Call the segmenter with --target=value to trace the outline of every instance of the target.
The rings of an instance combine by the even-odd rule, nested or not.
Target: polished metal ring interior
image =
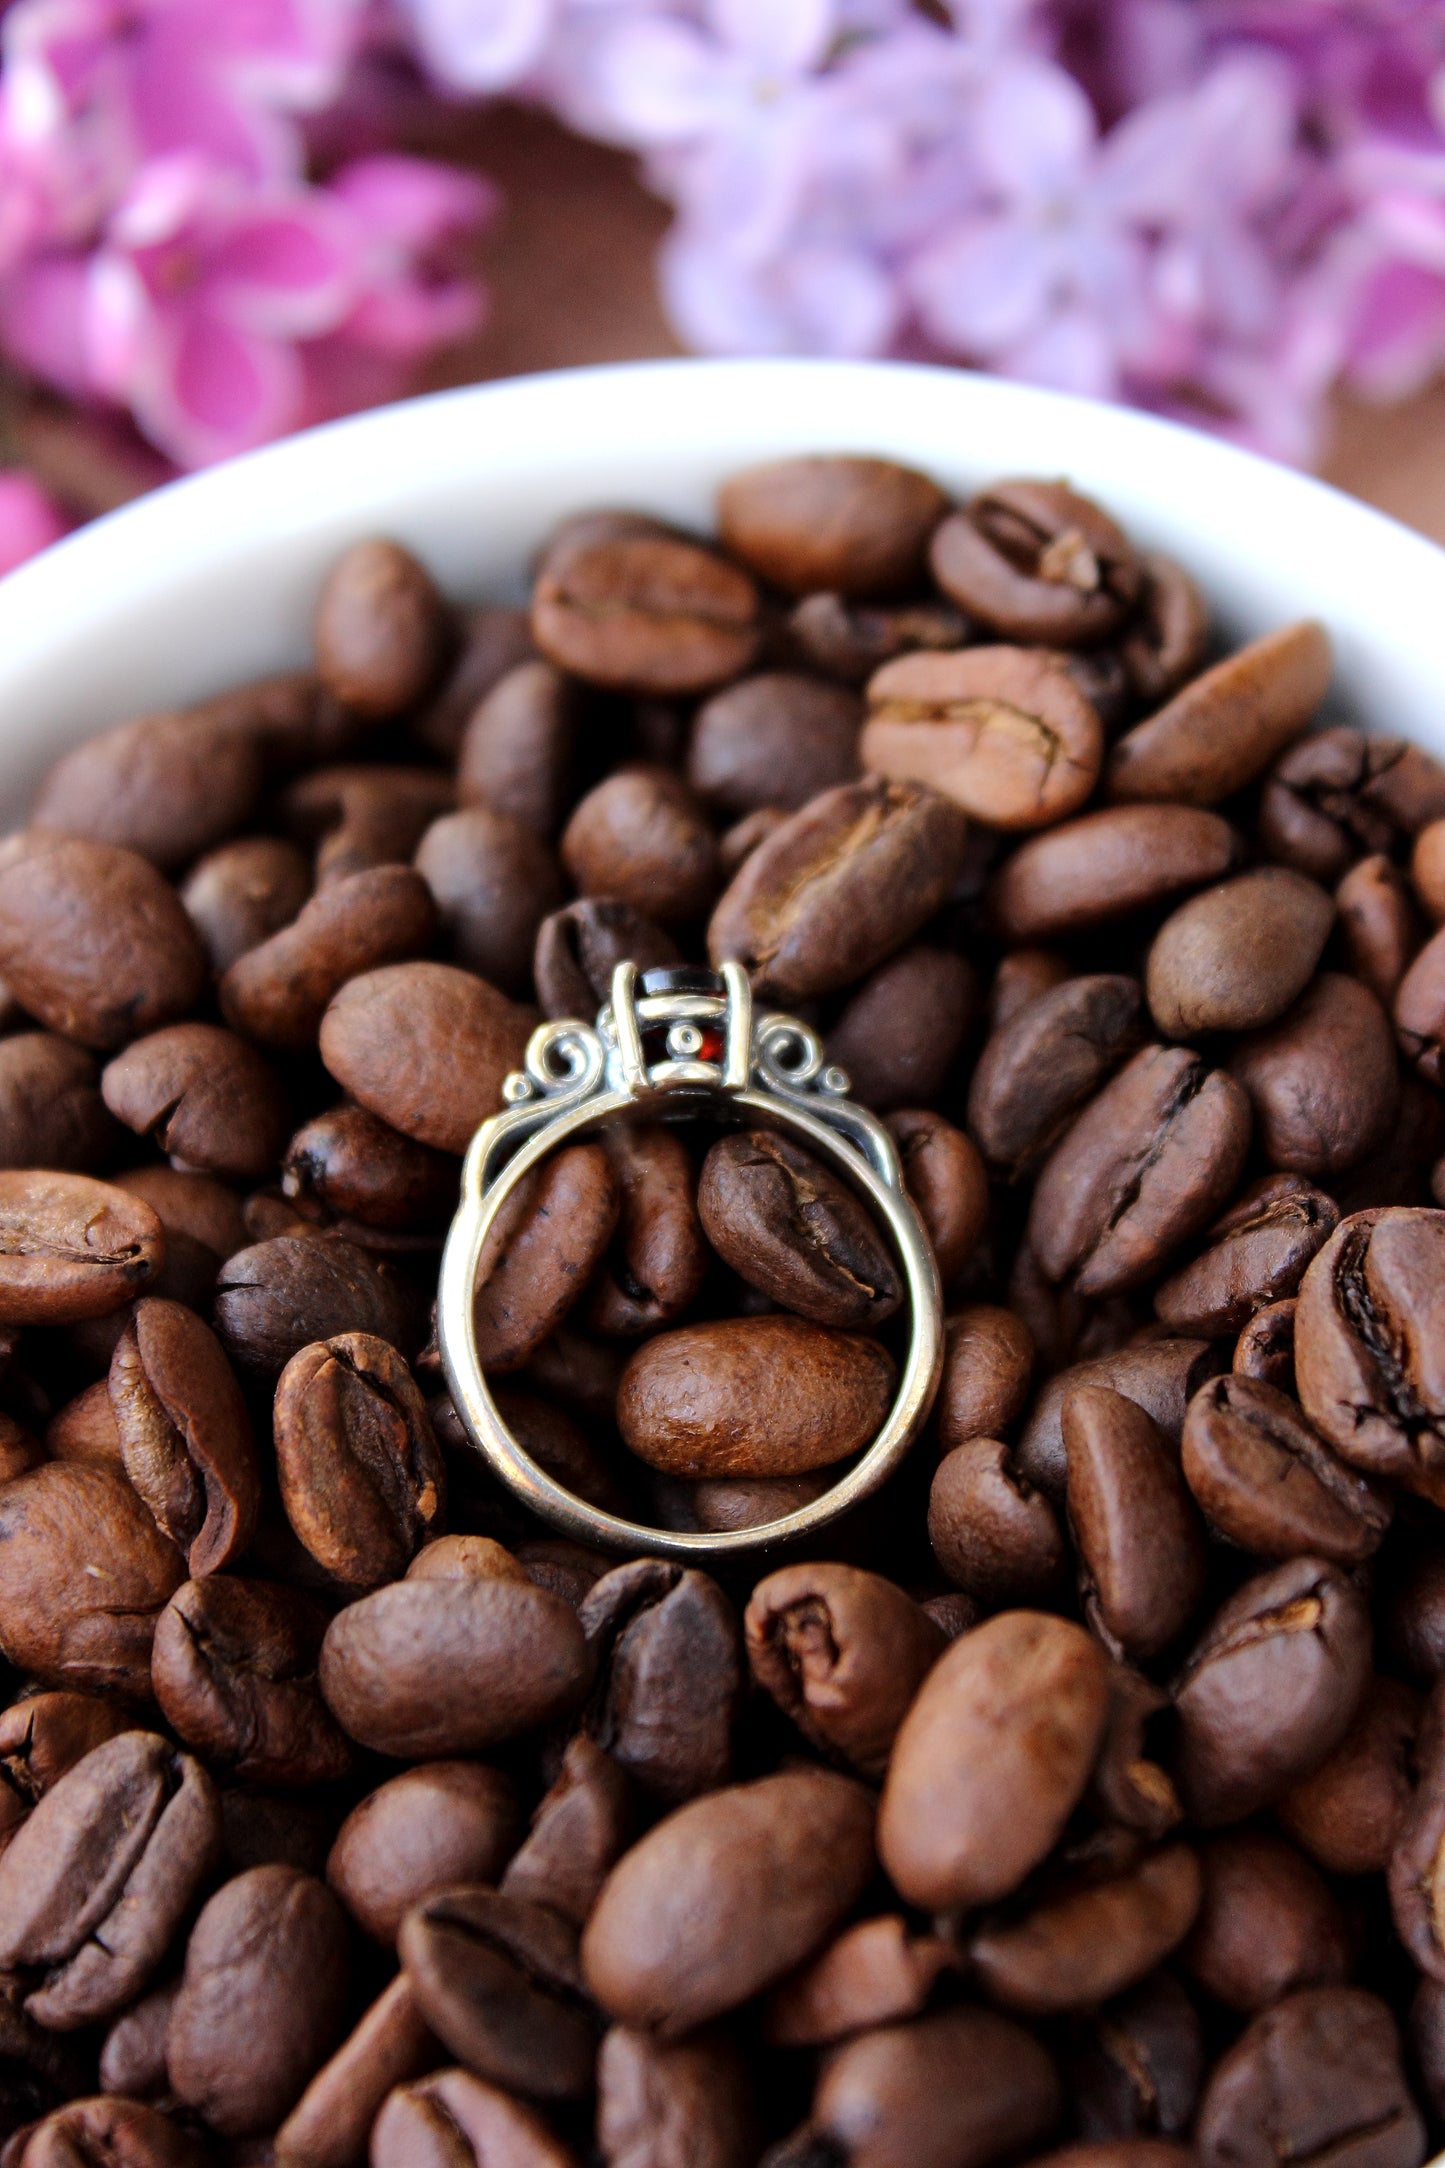
[[[848,1077],[828,1061],[816,1033],[794,1018],[756,1012],[742,966],[726,962],[718,973],[685,966],[642,973],[625,961],[614,972],[611,997],[592,1027],[571,1019],[539,1026],[527,1046],[524,1071],[511,1074],[504,1087],[506,1110],[480,1126],[465,1157],[460,1206],[444,1247],[438,1299],[438,1337],[452,1398],[469,1435],[502,1483],[535,1514],[574,1540],[614,1551],[686,1560],[766,1547],[815,1532],[870,1495],[898,1465],[924,1422],[936,1393],[942,1358],[941,1295],[933,1253],[903,1182],[894,1141],[876,1116],[847,1099]],[[523,1450],[499,1417],[478,1357],[473,1298],[483,1244],[508,1195],[558,1146],[619,1121],[698,1118],[790,1132],[830,1163],[861,1196],[889,1237],[905,1277],[912,1326],[894,1400],[880,1431],[851,1467],[819,1498],[764,1525],[721,1532],[680,1532],[654,1528],[599,1510],[561,1486]]]

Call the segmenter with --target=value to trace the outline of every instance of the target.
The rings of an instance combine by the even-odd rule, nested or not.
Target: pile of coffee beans
[[[925,476],[876,459],[819,456],[740,473],[719,492],[716,544],[631,511],[585,511],[546,544],[526,610],[456,608],[404,547],[365,540],[334,564],[315,607],[313,667],[102,733],[57,762],[0,866],[0,2164],[4,2168],[1178,2168],[1420,2168],[1445,2126],[1445,770],[1418,747],[1322,718],[1331,650],[1312,622],[1224,652],[1190,576],[1060,481],[1005,481],[956,506]],[[622,957],[647,970],[741,959],[762,1003],[807,1019],[893,1134],[945,1286],[947,1363],[930,1427],[893,1483],[807,1550],[700,1569],[589,1552],[533,1521],[491,1481],[444,1392],[431,1307],[462,1154],[543,1017],[594,1017]],[[690,1123],[617,1128],[562,1148],[521,1186],[492,1235],[477,1295],[477,1339],[504,1418],[536,1459],[583,1499],[673,1531],[754,1528],[829,1488],[889,1406],[910,1320],[897,1261],[848,1184],[785,1134]]]

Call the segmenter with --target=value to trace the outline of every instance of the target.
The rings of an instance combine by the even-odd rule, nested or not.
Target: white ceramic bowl
[[[956,371],[893,364],[765,360],[653,362],[550,374],[432,395],[313,431],[166,488],[90,526],[0,582],[0,826],[18,819],[47,763],[93,730],[149,708],[180,702],[305,658],[312,598],[332,557],[355,537],[385,532],[413,547],[457,598],[516,598],[528,554],[563,513],[603,504],[630,505],[706,529],[718,479],[748,462],[815,449],[877,452],[920,465],[957,493],[1001,474],[1065,475],[1117,513],[1138,542],[1174,551],[1203,582],[1227,631],[1245,636],[1306,613],[1324,619],[1336,641],[1341,708],[1376,729],[1405,732],[1445,755],[1445,552],[1326,486],[1192,432],[1132,412]]]

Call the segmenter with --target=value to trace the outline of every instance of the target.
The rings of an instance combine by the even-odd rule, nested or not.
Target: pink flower
[[[71,524],[51,497],[29,474],[17,469],[0,470],[0,574],[6,573],[64,536]]]
[[[198,465],[259,444],[322,413],[341,411],[382,381],[397,384],[403,364],[476,321],[480,297],[471,282],[427,270],[428,252],[448,234],[483,217],[491,200],[483,185],[402,158],[364,161],[339,175],[333,188],[248,188],[191,154],[151,160],[108,225],[103,243],[81,267],[49,267],[58,289],[49,352],[29,351],[30,363],[54,378],[82,366],[90,389],[130,408],[149,439],[183,466]],[[6,329],[11,343],[24,337],[25,306],[16,306]],[[17,289],[21,304],[33,298],[36,275]]]

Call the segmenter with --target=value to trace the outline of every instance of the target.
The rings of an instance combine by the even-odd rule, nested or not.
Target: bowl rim
[[[584,506],[627,501],[694,525],[708,522],[715,481],[747,462],[811,451],[869,451],[929,468],[956,495],[1007,472],[1064,474],[1112,508],[1142,546],[1172,548],[1199,578],[1223,631],[1239,638],[1306,614],[1329,626],[1338,656],[1337,696],[1369,726],[1400,730],[1445,757],[1445,676],[1433,631],[1445,590],[1445,550],[1391,518],[1320,480],[1168,419],[1062,392],[933,364],[788,357],[720,360],[682,357],[602,364],[455,387],[335,420],[161,487],[86,526],[0,580],[0,815],[16,816],[55,755],[108,724],[306,660],[310,606],[328,564],[347,541],[381,531],[417,548],[457,599],[519,599],[518,568],[558,515]]]

